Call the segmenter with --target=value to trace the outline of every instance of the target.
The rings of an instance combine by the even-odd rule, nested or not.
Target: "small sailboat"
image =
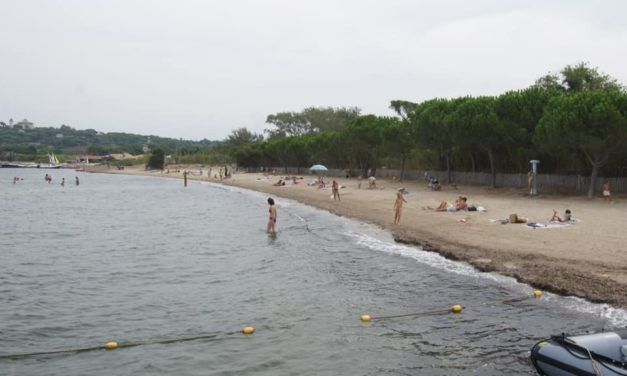
[[[58,159],[54,154],[55,153],[49,152],[51,153],[48,153],[49,164],[47,165],[43,164],[39,164],[35,167],[40,168],[53,169],[57,169],[61,168],[61,165]]]

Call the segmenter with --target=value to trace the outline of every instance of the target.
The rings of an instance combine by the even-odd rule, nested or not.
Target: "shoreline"
[[[271,185],[282,176],[265,177],[261,174],[241,173],[222,181],[205,177],[190,175],[188,180],[209,182],[249,189],[278,197],[286,198],[342,216],[374,224],[390,232],[396,242],[420,247],[426,251],[436,252],[446,258],[467,263],[482,272],[495,272],[542,290],[562,295],[579,297],[594,303],[606,303],[617,308],[627,309],[627,250],[623,251],[622,245],[627,243],[627,233],[620,225],[626,205],[622,201],[609,206],[600,201],[568,196],[529,198],[517,190],[458,186],[438,192],[427,191],[421,182],[396,182],[377,180],[377,185],[385,188],[373,190],[358,187],[355,179],[335,179],[346,188],[340,190],[342,201],[335,201],[330,198],[331,191],[304,185],[313,178],[307,175],[299,185],[278,187]],[[573,209],[574,217],[582,220],[568,227],[533,230],[522,224],[489,223],[490,218],[507,218],[509,212],[527,216],[532,221],[548,220],[553,208],[563,212],[564,204]],[[422,209],[427,205],[436,206],[438,201],[453,199],[460,195],[467,195],[470,203],[478,203],[488,209],[486,213],[476,212],[441,213]],[[182,179],[182,173],[147,172],[142,169],[108,170],[104,168],[91,168],[88,172],[152,176]],[[393,225],[393,205],[396,189],[402,186],[409,190],[400,225]],[[191,167],[180,166],[181,170]]]

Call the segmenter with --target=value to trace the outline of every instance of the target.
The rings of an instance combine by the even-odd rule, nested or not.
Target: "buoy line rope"
[[[452,313],[461,313],[464,309],[469,308],[480,307],[499,304],[509,304],[523,301],[531,298],[532,297],[538,298],[542,295],[542,291],[536,290],[531,296],[527,295],[511,298],[499,300],[491,301],[479,304],[461,305],[455,305],[450,308],[416,312],[412,313],[381,316],[375,316],[363,315],[360,320],[367,322],[373,320],[381,320],[398,318],[422,316],[441,315]]]
[[[425,311],[413,313],[405,314],[394,315],[382,316],[374,316],[370,318],[373,320],[378,320],[398,318],[417,316],[427,316],[432,315],[447,314],[451,312],[451,309],[438,309],[440,310]]]
[[[469,307],[467,308],[478,307],[487,306],[499,304],[507,304],[519,302],[532,298],[534,296],[530,296],[527,295],[523,296],[512,298],[502,300],[498,300],[490,301],[478,304],[473,304],[465,305],[464,308]]]
[[[69,353],[78,353],[101,350],[109,349],[128,348],[146,345],[167,344],[193,341],[205,339],[213,339],[221,335],[225,336],[239,333],[241,332],[232,332],[230,333],[219,333],[190,337],[160,340],[139,342],[123,343],[118,345],[116,342],[110,342],[103,346],[70,349],[51,351],[26,353],[8,354],[0,355],[0,359],[30,357],[34,356],[55,355]]]
[[[0,354],[0,359],[21,358],[26,357],[52,355],[71,353],[79,353],[106,349],[111,350],[121,348],[127,348],[146,345],[178,343],[206,339],[213,339],[221,335],[226,336],[241,333],[248,335],[255,333],[255,328],[250,326],[243,328],[242,332],[213,333],[199,336],[160,340],[139,342],[134,342],[119,344],[116,342],[108,342],[103,346],[79,348],[50,351],[24,353],[6,354]],[[373,317],[364,314],[361,318],[362,321],[367,322],[375,319],[379,320],[408,317],[438,315],[451,313],[461,313],[464,308],[483,306],[494,304],[505,304],[523,301],[529,298],[529,296],[523,296],[519,297],[494,301],[481,304],[465,306],[459,305],[455,305],[448,309],[442,309],[403,314]],[[536,290],[532,296],[538,298],[542,296],[542,291]]]

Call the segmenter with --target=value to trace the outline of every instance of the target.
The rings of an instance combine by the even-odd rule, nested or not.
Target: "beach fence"
[[[590,180],[590,176],[574,175],[538,174],[535,179],[539,193],[587,193]],[[484,172],[467,172],[451,171],[451,184],[458,184],[482,186],[491,186],[492,174]],[[496,187],[527,189],[527,173],[512,174],[496,173]],[[404,180],[421,181],[428,182],[430,177],[434,177],[446,185],[447,177],[447,171],[415,170],[406,170],[404,174]],[[612,192],[621,193],[627,192],[627,177],[618,177],[616,178],[608,178]],[[278,175],[285,174],[296,174],[305,175],[310,173],[307,167],[279,167],[271,169],[276,170]],[[375,177],[389,179],[400,177],[400,170],[394,169],[378,168],[375,173]],[[345,177],[348,171],[344,169],[329,169],[324,175],[334,177]],[[604,177],[597,177],[595,184],[596,192],[600,194]],[[361,172],[358,170],[351,170],[353,177]],[[257,168],[255,170],[249,172],[260,172]]]

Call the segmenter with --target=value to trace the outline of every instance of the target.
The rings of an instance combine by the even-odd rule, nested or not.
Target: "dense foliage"
[[[151,153],[146,164],[146,169],[156,169],[160,170],[164,169],[165,163],[165,156],[164,151],[159,148],[155,148]]]
[[[188,155],[214,148],[219,142],[206,140],[198,141],[180,140],[155,136],[145,136],[134,134],[114,132],[108,133],[102,133],[92,129],[78,130],[64,125],[59,128],[47,127],[24,129],[17,127],[10,128],[5,124],[0,124],[0,160],[36,160],[45,158],[47,152],[52,151],[58,155],[78,155],[82,154],[101,155],[123,152],[133,154],[142,154],[144,147],[151,148],[160,148],[167,154]]]
[[[390,106],[400,117],[383,117],[371,115],[346,117],[329,129],[293,127],[295,115],[273,114],[267,118],[278,128],[267,132],[274,136],[265,141],[254,139],[234,147],[231,154],[240,165],[249,167],[268,166],[307,166],[320,162],[332,168],[352,169],[364,173],[386,166],[401,169],[401,179],[407,167],[426,169],[491,172],[494,187],[496,172],[526,173],[530,159],[540,159],[543,173],[578,174],[590,174],[593,179],[601,173],[607,176],[624,175],[627,164],[627,154],[624,147],[627,143],[627,95],[623,87],[613,79],[584,64],[566,67],[558,74],[549,74],[537,80],[535,84],[527,89],[507,92],[498,96],[466,97],[451,99],[433,99],[418,103],[401,100],[392,101]],[[595,187],[591,184],[589,194],[593,194]],[[276,121],[278,115],[285,121]]]
[[[266,129],[269,139],[274,139],[294,136],[313,135],[331,131],[338,131],[349,122],[357,117],[360,113],[360,109],[354,107],[350,108],[314,107],[304,109],[300,112],[285,112],[269,115],[265,122],[274,125],[274,128]]]
[[[284,112],[268,115],[266,121],[271,127],[265,130],[267,137],[242,128],[235,130],[222,142],[204,140],[197,142],[122,133],[100,133],[94,130],[76,130],[69,127],[24,129],[10,128],[0,122],[0,159],[17,160],[22,159],[45,160],[47,151],[54,151],[56,155],[85,153],[102,155],[117,152],[139,154],[146,149],[154,150],[152,159],[168,154],[173,157],[167,161],[182,163],[223,164],[234,160],[239,166],[256,168],[266,166],[304,167],[320,163],[332,168],[349,169],[364,175],[385,167],[399,169],[401,180],[406,169],[447,170],[449,182],[452,171],[491,172],[494,187],[497,173],[526,173],[531,159],[540,159],[542,173],[591,175],[590,196],[594,193],[594,181],[597,176],[624,176],[627,171],[627,95],[623,86],[614,79],[583,63],[540,77],[530,88],[507,92],[497,96],[464,97],[447,99],[437,98],[418,103],[405,100],[392,100],[389,107],[399,116],[391,117],[360,115],[359,108],[310,107],[298,112]]]

